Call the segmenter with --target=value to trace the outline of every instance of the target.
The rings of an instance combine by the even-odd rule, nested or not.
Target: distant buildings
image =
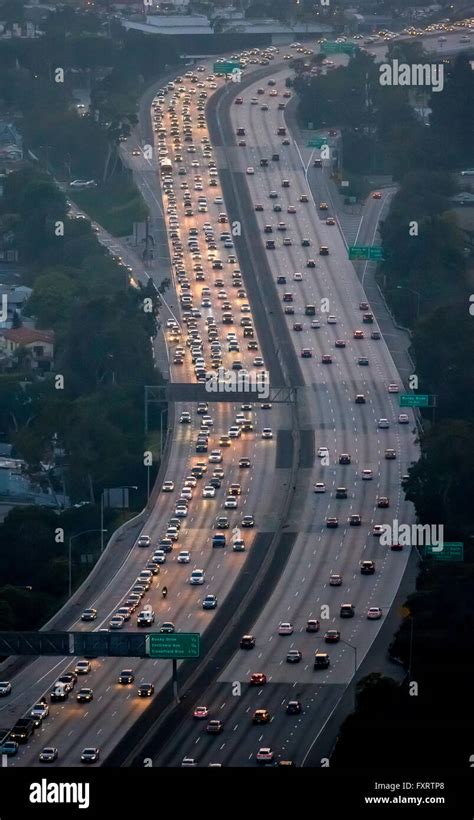
[[[22,138],[16,128],[13,124],[0,121],[0,161],[21,161],[23,158],[23,149]]]
[[[27,327],[20,327],[0,331],[0,366],[7,370],[22,359],[22,366],[41,373],[52,372],[54,360],[54,330],[38,330]]]

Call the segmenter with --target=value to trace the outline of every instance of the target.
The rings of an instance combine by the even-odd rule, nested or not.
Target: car
[[[323,354],[321,357],[321,363],[324,364],[332,364],[332,362],[333,360],[331,355],[327,354]]]
[[[362,394],[357,394],[354,400],[356,404],[365,404],[366,402],[365,396]]]
[[[319,253],[319,255],[324,256],[329,255],[329,250],[328,246],[320,246]]]
[[[326,491],[326,485],[322,482],[318,482],[314,484],[314,492],[317,493],[325,493]]]
[[[326,220],[326,225],[331,226],[335,225],[336,223],[336,221],[334,217],[327,217]]]
[[[400,413],[398,417],[398,423],[401,424],[409,424],[409,418],[407,414],[403,413]]]
[[[190,585],[200,585],[204,584],[205,578],[205,574],[203,569],[197,569],[192,571],[189,581]]]
[[[366,468],[361,471],[361,476],[362,480],[371,480],[373,477],[373,473],[372,469],[368,468]]]
[[[156,550],[154,554],[152,559],[154,563],[158,564],[162,564],[166,562],[166,554],[164,550],[160,549],[161,550]]]
[[[372,198],[376,200],[380,200],[382,197],[382,196],[381,192],[377,191],[374,191],[372,194]]]
[[[208,717],[209,715],[209,710],[207,706],[196,706],[193,712],[193,717],[196,719],[204,719]]]
[[[326,518],[326,528],[338,528],[338,518],[336,517],[331,516]]]
[[[271,439],[273,438],[273,434],[271,428],[266,427],[262,429],[262,433],[261,435],[262,439]]]
[[[325,643],[335,643],[339,642],[340,638],[340,633],[338,630],[334,629],[330,629],[325,632],[324,639]]]
[[[329,454],[328,448],[324,446],[322,446],[318,448],[317,455],[320,458],[327,457]]]
[[[78,703],[89,703],[93,698],[93,690],[90,688],[81,688],[77,694],[76,699]]]
[[[348,519],[348,522],[350,526],[360,526],[361,524],[361,516],[358,514],[351,514]]]
[[[5,740],[0,746],[0,756],[4,755],[8,757],[13,756],[17,754],[19,749],[19,744],[15,741],[11,741]]]
[[[302,203],[308,203],[309,201],[308,195],[304,194],[302,194],[301,196],[300,194],[299,201]]]
[[[353,604],[342,604],[340,607],[340,617],[347,618],[349,618],[354,617],[355,613],[355,608]]]
[[[261,747],[258,751],[256,757],[257,762],[264,764],[273,763],[274,759],[274,754],[270,747]]]
[[[32,708],[28,716],[34,719],[36,726],[40,725],[42,720],[46,718],[49,714],[49,707],[46,701],[44,700],[32,707]]]
[[[301,241],[301,246],[304,247],[309,247],[311,243],[309,238],[303,238]]]
[[[154,693],[154,685],[150,683],[142,683],[138,688],[137,693],[139,697],[151,697]]]
[[[367,357],[359,357],[358,360],[358,365],[363,366],[369,366],[369,361]]]
[[[83,611],[81,615],[81,621],[86,622],[95,620],[97,617],[97,610],[93,608],[88,608]]]
[[[91,665],[90,661],[86,660],[82,660],[77,662],[75,666],[74,671],[76,675],[83,674],[88,674],[91,670]]]
[[[270,714],[267,709],[256,709],[253,714],[252,719],[252,724],[256,725],[260,725],[265,724],[270,722],[271,718]]]
[[[365,337],[364,331],[359,329],[353,331],[353,338],[356,339],[364,339]]]
[[[162,634],[173,634],[175,631],[175,625],[171,622],[163,622],[160,628],[159,632]]]
[[[310,619],[307,621],[306,628],[306,632],[310,633],[314,633],[319,631],[320,627],[320,623],[319,620],[315,619]]]
[[[303,276],[301,272],[295,272],[293,276],[294,281],[303,281]]]
[[[0,696],[4,697],[10,695],[12,690],[12,686],[10,681],[4,681],[0,682]]]
[[[255,172],[253,167],[247,167],[246,172],[247,175],[254,175]]]
[[[338,348],[344,348],[346,347],[346,343],[345,340],[343,340],[339,339],[335,341],[335,347]]]
[[[377,507],[380,508],[387,508],[390,506],[389,499],[388,497],[384,496],[379,496],[377,500]]]
[[[196,760],[193,758],[188,757],[184,757],[181,764],[181,767],[196,767],[197,765]]]
[[[120,673],[118,680],[119,684],[126,685],[130,684],[134,682],[134,674],[132,669],[123,669]]]
[[[55,747],[44,747],[40,753],[38,758],[40,763],[47,763],[56,761],[58,758],[58,749]]]
[[[363,311],[367,311],[369,310],[369,306],[368,302],[364,301],[361,301],[359,304],[359,310]]]
[[[174,482],[170,480],[168,480],[163,483],[162,488],[162,492],[172,492],[174,489]]]
[[[388,419],[384,418],[380,418],[378,421],[377,425],[378,429],[388,429],[390,426]]]
[[[206,734],[220,734],[223,729],[223,722],[217,719],[212,719],[214,720],[210,720],[206,727]]]
[[[245,528],[250,528],[254,527],[254,516],[252,515],[246,515],[242,517],[241,526]]]
[[[375,573],[375,562],[372,560],[365,560],[360,562],[360,573],[364,575],[370,575]]]
[[[215,609],[217,606],[217,600],[216,596],[212,594],[209,594],[203,599],[202,604],[202,608],[205,610]]]
[[[191,562],[190,561],[190,552],[187,550],[182,550],[178,553],[177,558],[177,563],[183,564]]]
[[[370,607],[367,611],[367,619],[380,619],[382,616],[382,609],[379,607]]]
[[[294,630],[292,624],[289,622],[280,622],[280,623],[278,627],[278,634],[281,635],[292,635]]]
[[[309,268],[315,268],[316,266],[316,264],[314,260],[312,259],[308,259],[306,263],[306,267]]]
[[[381,336],[380,331],[376,330],[373,330],[371,333],[371,339],[376,340],[380,340],[381,338]]]
[[[251,467],[251,463],[250,459],[246,457],[243,457],[239,459],[239,468],[249,468]]]
[[[319,205],[319,210],[328,210],[328,204],[325,202],[321,202]]]
[[[302,713],[302,703],[298,700],[290,700],[286,705],[286,709],[285,707],[286,714],[292,715],[296,715]]]
[[[61,684],[68,688],[71,692],[74,687],[77,681],[77,675],[73,672],[69,672],[62,675],[58,678],[57,683]]]
[[[203,489],[202,493],[202,497],[205,498],[214,498],[216,494],[216,488],[211,485],[206,485]]]
[[[300,650],[294,649],[290,649],[287,654],[286,657],[286,662],[289,663],[299,663],[302,659],[302,653]]]
[[[385,451],[384,457],[388,460],[395,460],[397,457],[396,450],[392,448],[386,448]]]
[[[83,763],[90,764],[94,763],[98,761],[100,756],[100,751],[98,747],[87,747],[83,749],[81,756],[81,762]]]
[[[330,575],[329,580],[329,585],[332,586],[341,586],[342,584],[342,576],[339,574],[334,573]]]
[[[249,680],[249,684],[252,685],[263,685],[267,683],[267,678],[265,674],[266,673],[259,672],[255,672],[257,673],[252,673]]]
[[[148,535],[142,535],[138,538],[137,545],[140,547],[146,547],[150,546],[151,542],[151,537]]]
[[[337,319],[335,315],[331,314],[329,314],[327,318],[327,324],[337,324]]]

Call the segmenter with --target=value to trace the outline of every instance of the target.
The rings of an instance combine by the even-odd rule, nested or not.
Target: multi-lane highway
[[[275,243],[266,252],[272,276],[260,298],[277,293],[282,309],[271,321],[291,336],[304,378],[302,427],[314,433],[315,457],[296,483],[296,500],[285,526],[297,535],[288,563],[255,623],[247,623],[256,645],[249,651],[237,647],[231,660],[202,698],[212,719],[223,721],[218,738],[205,733],[206,723],[192,717],[194,705],[156,760],[159,765],[179,765],[186,755],[200,765],[255,766],[259,747],[270,747],[276,759],[290,759],[302,765],[373,642],[391,606],[407,564],[408,552],[382,546],[373,531],[375,524],[414,520],[412,508],[404,499],[400,479],[416,456],[413,415],[400,420],[397,390],[403,387],[386,343],[375,322],[364,322],[366,294],[349,260],[337,219],[325,197],[324,167],[316,172],[310,189],[305,171],[312,158],[307,148],[295,145],[285,119],[287,64],[278,55],[272,74],[234,91],[243,101],[231,104],[230,121],[222,97],[215,113],[221,123],[229,122],[234,138],[220,156],[250,194],[256,223],[240,214],[241,228],[257,232],[244,237],[248,245]],[[206,413],[198,414],[196,405],[175,407],[176,424],[166,474],[171,490],[161,493],[143,532],[151,541],[146,547],[135,546],[122,565],[112,569],[109,581],[87,604],[98,611],[93,623],[80,621],[80,610],[71,614],[69,629],[110,629],[110,620],[127,599],[144,565],[164,558],[155,554],[172,518],[180,518],[178,537],[151,585],[120,628],[135,629],[138,612],[147,607],[155,611],[154,629],[169,621],[180,631],[203,631],[217,612],[201,608],[205,595],[217,595],[219,608],[248,558],[256,532],[277,530],[288,488],[289,469],[275,469],[277,430],[291,428],[289,409],[282,406],[245,408],[231,403],[210,403]],[[211,145],[205,114],[210,95],[222,85],[207,65],[178,79],[152,101],[156,173],[160,158],[170,157],[173,169],[163,177],[163,214],[168,234],[173,283],[179,304],[178,324],[171,319],[166,330],[172,380],[186,382],[205,379],[205,371],[221,365],[237,373],[239,365],[252,373],[265,368],[252,304],[244,285],[254,273],[246,269],[242,278],[231,225],[219,181],[221,166]],[[98,747],[104,760],[150,703],[136,694],[139,684],[153,683],[156,697],[169,679],[169,665],[159,661],[98,658],[63,703],[54,703],[35,735],[10,761],[11,766],[38,765],[38,754],[45,745],[58,748],[57,766],[78,766],[83,747]],[[0,705],[0,724],[11,725],[49,691],[59,676],[75,666],[75,660],[38,658],[14,678],[12,695]],[[226,549],[211,547],[218,515],[229,517]],[[148,173],[148,162],[138,148],[131,150],[130,162]],[[76,693],[81,685],[93,688],[93,701],[77,704]],[[367,212],[374,229],[380,214],[380,200],[370,200]],[[329,653],[329,667],[313,669],[316,650]],[[121,669],[133,666],[134,682],[128,685],[118,683]],[[188,580],[193,570],[204,569],[205,584],[193,587]],[[268,709],[268,723],[252,726],[255,709]],[[293,699],[301,702],[301,713],[286,715],[286,704]],[[245,551],[232,550],[231,533],[245,540]],[[202,478],[192,477],[192,468],[201,460],[207,468]],[[353,604],[353,617],[341,618],[340,606]],[[374,573],[361,574],[361,561],[374,562]],[[267,682],[250,686],[252,673],[263,673]],[[241,529],[244,515],[254,516],[254,528]],[[186,549],[191,554],[188,563],[178,563],[177,554]],[[231,484],[235,484],[236,509],[227,501]],[[286,659],[290,649],[302,652],[295,664]],[[337,630],[334,644],[324,641],[328,629]],[[380,608],[380,619],[366,617],[370,607]],[[202,492],[212,475],[215,492]],[[233,428],[229,446],[219,440]],[[315,631],[307,631],[310,620],[319,622]],[[223,323],[224,313],[231,314],[231,323]],[[212,463],[210,451],[220,451]]]

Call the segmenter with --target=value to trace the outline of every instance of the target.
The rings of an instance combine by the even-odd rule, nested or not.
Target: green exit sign
[[[317,137],[310,139],[307,144],[307,147],[320,149],[323,145],[327,145],[328,144],[327,139],[327,137]]]
[[[175,659],[194,658],[199,658],[200,654],[200,633],[174,633],[170,634],[152,633],[147,636],[147,655],[151,658]]]
[[[445,542],[437,546],[429,545],[425,545],[425,555],[439,561],[463,561],[464,557],[464,550],[462,542]]]
[[[427,394],[400,394],[400,407],[430,407],[430,396]]]
[[[349,246],[348,253],[349,251],[349,259],[354,260],[362,259],[367,260],[383,260],[384,258],[382,248],[377,246]]]
[[[234,62],[226,61],[221,63],[218,62],[213,64],[213,70],[214,74],[230,74],[235,71],[240,71],[241,67],[239,62]]]

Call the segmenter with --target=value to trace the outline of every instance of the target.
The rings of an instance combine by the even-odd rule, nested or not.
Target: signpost
[[[400,394],[400,407],[430,407],[434,405],[430,401],[431,398],[435,398],[427,394]]]
[[[218,62],[213,64],[213,72],[220,75],[225,74],[232,74],[232,72],[241,70],[240,62],[225,61],[221,63]]]
[[[377,246],[349,246],[349,259],[354,260],[383,260],[384,258],[382,248]]]
[[[327,41],[321,45],[321,53],[326,54],[343,53],[348,54],[352,56],[358,49],[357,45],[350,43],[343,43],[331,42]]]
[[[320,149],[323,145],[327,145],[328,143],[328,138],[326,137],[316,137],[311,139],[310,139],[307,144],[308,149],[309,148],[315,148]]]
[[[200,657],[200,633],[174,633],[170,634],[156,633],[152,633],[147,636],[146,654],[151,658],[175,659],[196,658]]]
[[[425,546],[425,556],[429,556],[439,561],[463,561],[464,557],[463,542],[444,542],[443,544],[438,546],[428,545]]]

